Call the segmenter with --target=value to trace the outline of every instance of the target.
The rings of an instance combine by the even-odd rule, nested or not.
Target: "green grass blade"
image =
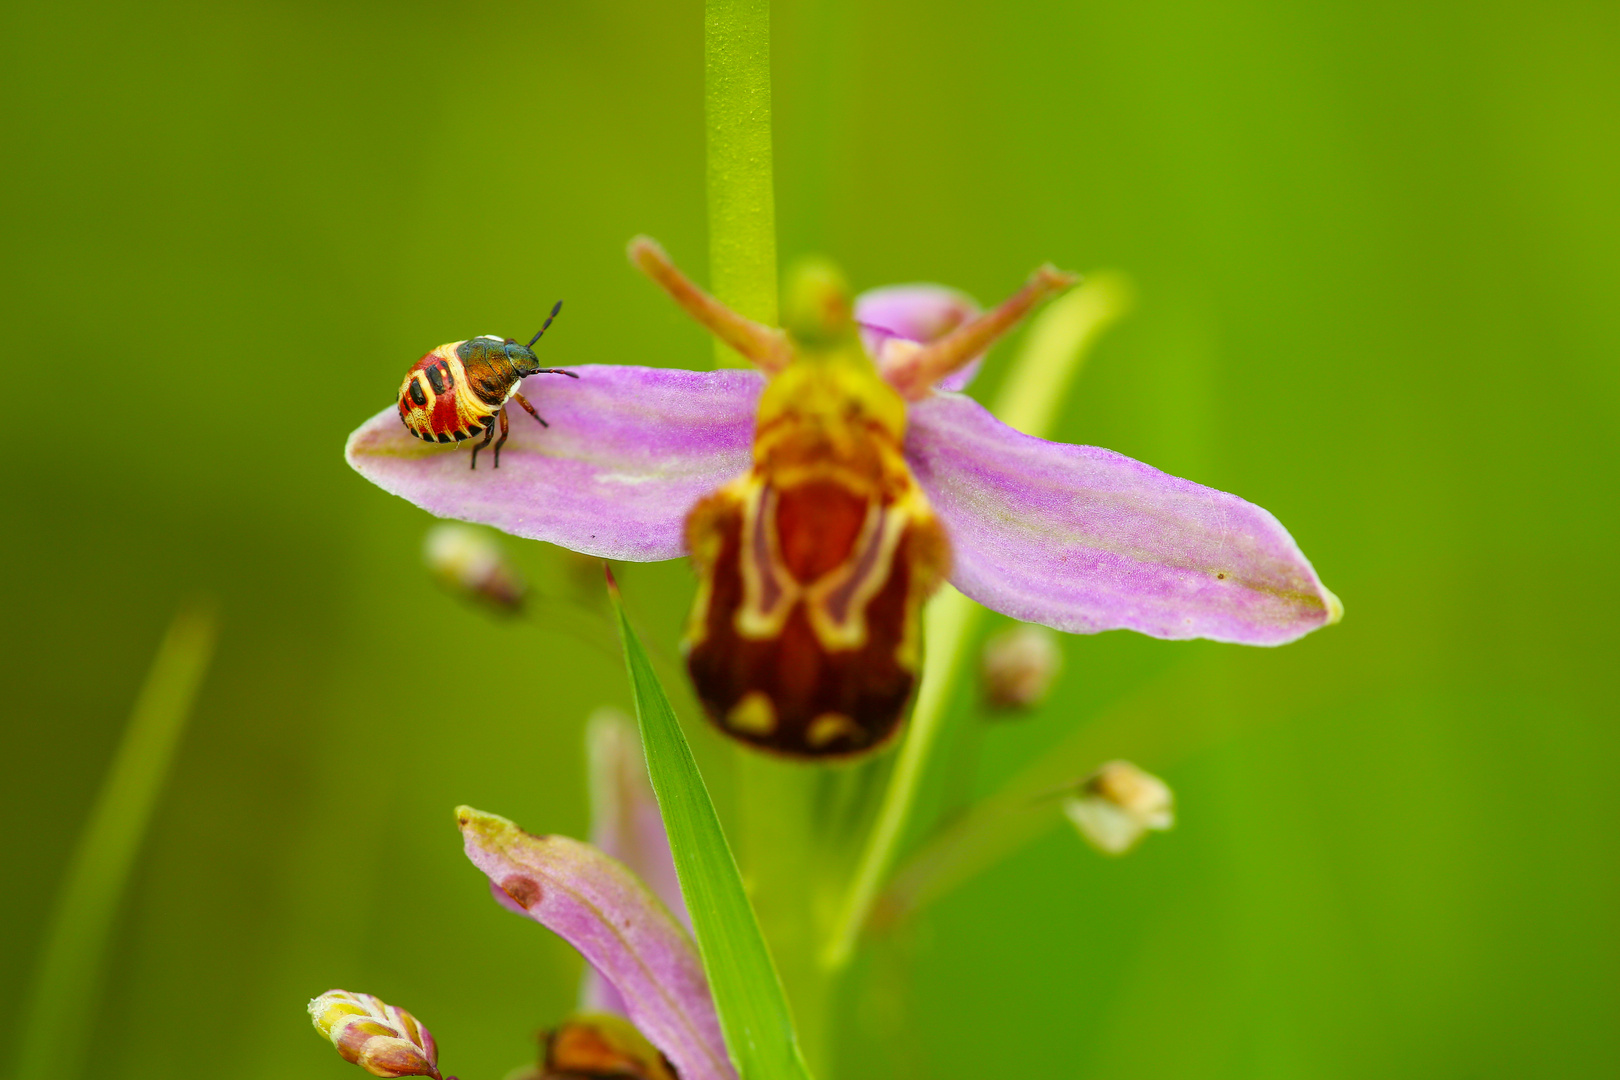
[[[154,806],[168,776],[175,749],[214,649],[216,623],[212,603],[198,602],[182,609],[171,624],[135,705],[127,729],[79,841],[41,952],[34,991],[23,1026],[15,1080],[76,1080],[83,1072],[87,1047],[94,1041],[84,1024],[95,1015],[109,933]]]
[[[785,995],[711,800],[678,721],[646,653],[625,616],[615,586],[612,591],[650,777],[667,830],[678,875],[729,1050],[742,1080],[808,1080],[809,1074],[800,1051]]]

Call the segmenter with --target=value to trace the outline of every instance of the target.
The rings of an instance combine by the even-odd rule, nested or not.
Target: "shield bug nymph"
[[[499,453],[508,436],[507,401],[514,400],[544,427],[549,425],[517,388],[528,375],[548,373],[578,378],[573,372],[539,366],[533,348],[561,310],[562,302],[557,302],[541,329],[527,345],[489,335],[439,346],[412,366],[399,391],[398,406],[403,423],[414,436],[428,442],[457,443],[483,435],[482,441],[473,447],[471,467],[475,469],[478,451],[490,444],[499,420],[500,439],[494,443],[495,467],[499,468]]]

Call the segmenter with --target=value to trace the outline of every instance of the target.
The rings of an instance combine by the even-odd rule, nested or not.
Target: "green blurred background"
[[[1620,386],[1620,8],[1602,3],[824,3],[775,5],[777,184],[782,255],[832,253],[860,286],[930,278],[998,299],[1040,261],[1129,272],[1141,302],[1094,354],[1059,431],[1260,502],[1286,523],[1348,610],[1344,624],[1277,651],[1111,635],[1066,639],[1068,677],[1039,716],[985,733],[974,784],[986,792],[1080,725],[1114,723],[1107,753],[1132,753],[1177,789],[1179,828],[1112,862],[1058,830],[942,903],[850,986],[842,1076],[1511,1077],[1606,1073],[1619,1055],[1620,883],[1614,674],[1615,412]],[[340,456],[347,431],[390,402],[406,366],[434,344],[484,332],[531,334],[554,298],[568,306],[544,347],[548,362],[703,366],[709,343],[624,262],[624,241],[646,231],[702,277],[704,237],[700,3],[10,3],[0,18],[0,230],[13,463],[2,500],[5,888],[0,906],[0,1026],[15,1024],[66,861],[165,625],[187,594],[221,598],[221,644],[116,927],[105,1000],[82,1018],[95,1074],[131,1077],[355,1076],[309,1029],[302,1004],[329,985],[372,991],[423,1016],[463,1078],[498,1078],[571,1003],[578,961],[565,945],[497,908],[460,852],[450,807],[468,801],[545,832],[587,829],[579,736],[589,710],[628,699],[606,627],[573,609],[574,569],[539,544],[509,545],[548,602],[531,622],[496,624],[437,589],[419,565],[427,515],[352,475]],[[621,580],[646,634],[671,651],[691,585],[683,564],[625,568]],[[723,794],[727,751],[695,724],[691,735]]]

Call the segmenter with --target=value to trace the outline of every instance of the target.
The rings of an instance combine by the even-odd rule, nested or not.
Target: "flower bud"
[[[853,298],[846,278],[834,264],[819,258],[805,258],[790,267],[785,277],[781,309],[781,325],[798,340],[811,344],[828,344],[853,328]]]
[[[1021,624],[990,636],[984,645],[980,665],[985,706],[992,711],[1025,710],[1039,704],[1049,692],[1062,666],[1062,653],[1054,633],[1045,627],[1029,624]]]
[[[627,1019],[610,1013],[580,1013],[570,1017],[562,1024],[542,1037],[544,1062],[539,1080],[589,1080],[594,1077],[615,1080],[675,1080],[675,1073],[665,1058]]]
[[[371,995],[333,989],[312,1000],[308,1008],[315,1028],[329,1039],[344,1059],[379,1077],[426,1076],[441,1080],[436,1064],[437,1048],[432,1035],[408,1012],[388,1005]]]
[[[494,538],[485,530],[458,523],[442,523],[432,527],[424,539],[424,558],[428,567],[440,581],[452,590],[487,604],[504,613],[514,613],[521,609],[525,590],[524,583],[508,563]]]
[[[1174,824],[1173,794],[1164,781],[1123,760],[1106,763],[1081,782],[1076,792],[1065,800],[1063,809],[1083,837],[1099,850],[1109,855],[1120,855],[1130,850],[1148,830],[1167,830]]]

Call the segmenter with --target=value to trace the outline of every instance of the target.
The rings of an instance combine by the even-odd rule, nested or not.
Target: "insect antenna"
[[[554,306],[544,324],[528,344],[528,348],[532,349],[553,322],[562,307],[562,301],[558,300]]]

